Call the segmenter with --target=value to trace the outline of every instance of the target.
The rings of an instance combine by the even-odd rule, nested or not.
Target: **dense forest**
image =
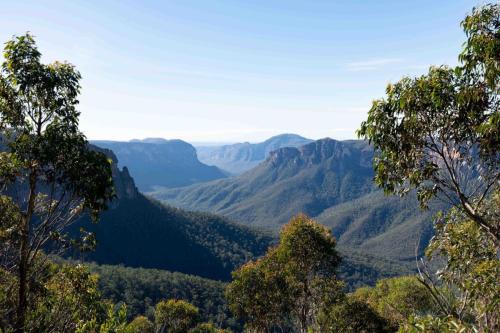
[[[241,325],[230,313],[224,298],[224,292],[225,284],[222,282],[201,278],[197,276],[152,269],[136,268],[130,268],[114,265],[99,265],[91,264],[89,267],[91,272],[98,274],[99,278],[98,286],[103,298],[108,299],[117,304],[127,304],[127,316],[130,320],[140,315],[144,315],[150,318],[154,318],[155,305],[163,299],[180,299],[188,301],[200,309],[200,317],[207,321],[215,323],[219,326],[241,329]]]
[[[124,198],[117,201],[117,206],[103,213],[101,217],[101,223],[93,224],[88,218],[76,222],[71,228],[76,232],[81,227],[96,234],[98,246],[95,251],[83,253],[83,258],[103,264],[122,264],[127,266],[163,269],[198,275],[212,279],[229,280],[232,269],[257,256],[262,255],[273,240],[271,235],[237,225],[226,219],[212,214],[190,212],[160,204],[138,193],[132,198]],[[131,247],[130,243],[138,246]]]
[[[467,39],[456,67],[436,66],[420,77],[405,77],[387,87],[384,98],[376,99],[357,133],[365,141],[345,142],[323,139],[298,147],[275,149],[261,165],[236,178],[162,192],[168,198],[211,197],[221,211],[232,207],[245,197],[254,197],[254,191],[244,191],[259,182],[269,188],[276,186],[289,195],[274,212],[266,205],[274,197],[264,194],[252,204],[262,207],[270,220],[262,221],[245,206],[234,211],[249,216],[249,224],[281,226],[271,234],[234,223],[225,217],[164,206],[138,192],[126,167],[119,170],[113,152],[91,146],[79,128],[78,100],[81,76],[74,66],[64,61],[45,64],[32,34],[11,37],[4,45],[4,60],[0,72],[0,257],[0,333],[72,332],[83,333],[129,333],[322,332],[500,332],[500,93],[500,4],[486,4],[473,9],[461,23]],[[292,210],[299,206],[282,207],[284,201],[297,206],[301,188],[319,186],[323,193],[337,192],[337,202],[329,202],[326,195],[304,203],[304,214]],[[340,169],[361,169],[364,177],[321,177],[319,156],[349,157],[336,164],[330,159],[333,175],[340,175]],[[398,235],[407,233],[415,253],[413,265]],[[379,257],[390,245],[407,257]],[[424,226],[421,214],[433,214],[433,231]],[[393,225],[378,223],[391,214]],[[395,195],[405,196],[405,201],[392,201]],[[373,217],[372,227],[361,227]],[[360,151],[371,150],[369,160]],[[373,204],[384,199],[388,205]],[[353,192],[342,191],[347,185]],[[217,183],[222,191],[217,197]],[[315,168],[296,169],[305,165]]]

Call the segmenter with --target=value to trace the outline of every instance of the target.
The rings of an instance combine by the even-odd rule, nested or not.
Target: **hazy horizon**
[[[250,3],[241,1],[140,1],[30,1],[5,2],[0,18],[0,39],[3,43],[12,37],[29,31],[34,34],[45,62],[68,60],[82,73],[81,128],[89,139],[127,141],[134,138],[158,137],[196,142],[259,142],[280,133],[295,133],[313,139],[328,137],[339,139],[353,139],[360,122],[364,119],[373,99],[382,97],[387,83],[397,81],[404,75],[421,75],[431,65],[456,64],[456,57],[465,39],[459,23],[478,1],[437,1],[406,2],[385,0],[376,2],[332,1],[255,1]]]
[[[267,137],[262,140],[251,140],[229,141],[193,141],[176,138],[154,137],[148,137],[125,139],[121,140],[119,139],[115,140],[111,139],[89,139],[89,141],[94,142],[104,142],[108,141],[117,142],[126,142],[141,141],[150,139],[169,140],[180,140],[185,141],[189,143],[194,146],[213,146],[228,145],[242,143],[249,143],[251,144],[260,143],[274,137],[282,135],[298,135],[306,139],[310,139],[315,140],[324,139],[328,138],[336,140],[350,140],[348,139],[339,139],[328,136],[324,137],[316,138],[312,138],[296,133],[285,132],[281,133]]]

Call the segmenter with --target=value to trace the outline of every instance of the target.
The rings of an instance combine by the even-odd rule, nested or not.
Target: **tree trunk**
[[[14,333],[25,333],[26,315],[28,307],[27,301],[28,289],[28,272],[29,242],[30,224],[33,213],[36,194],[36,181],[37,177],[35,169],[30,172],[30,185],[27,210],[23,217],[21,228],[21,234],[19,256],[19,266],[18,275],[19,279],[18,300],[16,315],[16,323]]]

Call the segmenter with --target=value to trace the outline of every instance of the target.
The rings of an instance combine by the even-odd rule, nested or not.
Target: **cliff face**
[[[271,152],[266,160],[262,165],[272,168],[281,168],[289,166],[293,166],[308,167],[321,164],[327,161],[335,161],[336,165],[352,163],[363,168],[367,167],[371,167],[371,163],[373,156],[373,152],[367,144],[355,141],[339,141],[328,138],[326,138],[298,147],[288,147],[275,150]]]
[[[91,145],[91,149],[98,151],[105,154],[108,158],[112,160],[112,175],[114,183],[116,195],[118,200],[123,199],[132,199],[138,197],[138,191],[133,178],[131,176],[126,166],[121,169],[118,166],[118,160],[115,154],[110,150]]]
[[[158,199],[183,208],[207,211],[225,215],[246,224],[252,224],[277,229],[294,215],[301,212],[314,216],[319,215],[325,209],[337,204],[357,198],[374,190],[372,179],[373,173],[371,162],[373,153],[368,144],[358,141],[338,141],[326,138],[296,148],[288,147],[278,149],[270,153],[267,159],[256,167],[236,177],[182,188],[154,192],[151,194]]]
[[[122,142],[112,141],[93,141],[93,145],[97,146],[104,150],[112,150],[118,159],[119,166],[126,166],[135,180],[137,186],[140,191],[146,192],[158,187],[175,187],[189,185],[195,183],[213,180],[226,177],[224,173],[216,167],[203,164],[198,160],[195,148],[191,145],[181,140],[171,140],[149,139],[145,141]]]
[[[309,215],[331,228],[341,245],[397,260],[408,260],[414,258],[416,244],[421,244],[419,251],[423,250],[432,234],[431,216],[437,211],[432,209],[424,214],[419,209],[415,196],[402,199],[396,196],[387,197],[373,183],[374,173],[372,163],[374,154],[373,149],[367,142],[354,140],[340,141],[329,139],[321,139],[297,148],[289,147],[276,150],[270,153],[268,158],[256,167],[236,177],[171,190],[159,191],[151,195],[160,200],[185,209],[193,209],[211,212],[226,216],[241,223],[277,230],[293,216],[301,212]]]
[[[179,209],[165,206],[150,200],[138,191],[126,166],[120,169],[116,155],[111,150],[90,146],[94,150],[105,154],[112,162],[112,174],[117,197],[110,203],[109,208],[100,214],[99,223],[91,223],[89,216],[84,216],[68,228],[69,232],[78,236],[80,228],[95,233],[97,240],[96,250],[84,254],[86,259],[101,264],[120,264],[132,267],[157,268],[197,275],[218,280],[228,280],[232,270],[249,260],[264,253],[272,240],[271,238],[258,232],[235,224],[224,218],[213,215],[183,211]]]

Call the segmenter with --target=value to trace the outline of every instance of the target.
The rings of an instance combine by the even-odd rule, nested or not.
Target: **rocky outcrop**
[[[292,147],[281,148],[271,152],[269,156],[263,164],[264,165],[268,164],[273,168],[282,168],[286,166],[305,167],[325,163],[325,161],[337,161],[336,164],[341,164],[347,162],[357,164],[364,167],[371,167],[371,163],[373,156],[373,152],[369,145],[363,142],[357,141],[339,141],[328,138],[324,138],[296,148]]]
[[[136,185],[140,191],[146,192],[158,187],[176,187],[223,178],[226,176],[223,172],[216,167],[203,164],[198,160],[195,148],[191,145],[181,140],[146,139],[146,141],[133,141],[129,142],[107,141],[92,141],[93,144],[103,149],[112,150],[118,158],[118,164],[121,166],[126,166],[135,180]]]
[[[186,209],[203,210],[225,215],[246,224],[252,224],[277,229],[294,215],[303,212],[312,216],[318,215],[325,209],[337,204],[357,198],[374,190],[371,160],[374,152],[365,141],[338,141],[326,138],[296,148],[290,147],[281,148],[271,152],[268,158],[256,167],[236,177],[170,190],[161,190],[151,193],[155,198]]]
[[[112,162],[112,175],[117,199],[132,199],[137,197],[138,191],[133,178],[131,176],[126,166],[121,169],[118,166],[118,160],[114,152],[108,149],[104,149],[93,145],[90,145],[91,149],[98,151],[106,155]]]

